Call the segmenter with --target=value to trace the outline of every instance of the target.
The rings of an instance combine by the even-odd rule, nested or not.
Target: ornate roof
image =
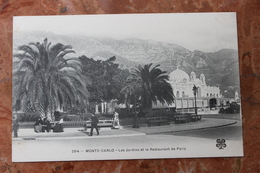
[[[193,72],[192,70],[191,75],[196,75],[194,71]]]
[[[189,81],[190,79],[189,75],[185,72],[182,70],[180,70],[177,66],[177,69],[171,72],[169,75],[170,78],[168,79],[171,81],[175,81],[179,82],[184,81]]]

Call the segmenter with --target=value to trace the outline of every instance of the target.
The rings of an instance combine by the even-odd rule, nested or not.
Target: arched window
[[[176,92],[176,97],[179,98],[179,91]]]
[[[207,93],[207,97],[209,97],[209,93]]]
[[[185,97],[185,92],[183,91],[182,93],[182,97]]]

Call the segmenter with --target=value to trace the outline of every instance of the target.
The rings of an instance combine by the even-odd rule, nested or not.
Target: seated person
[[[34,131],[37,133],[42,132],[42,128],[43,122],[41,118],[42,117],[38,117],[38,118],[35,123],[34,127]]]
[[[63,117],[61,117],[58,123],[56,123],[53,129],[53,132],[64,132],[63,129]]]
[[[38,117],[38,118],[35,123],[35,127],[37,125],[41,125],[43,121],[42,121],[41,117]]]
[[[49,120],[45,117],[43,120],[42,132],[48,131],[46,132],[50,133],[49,132],[51,128],[51,124]]]

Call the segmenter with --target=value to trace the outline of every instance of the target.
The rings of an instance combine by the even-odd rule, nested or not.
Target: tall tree
[[[125,103],[128,113],[130,109],[131,100],[134,107],[134,109],[136,109],[137,103],[137,99],[140,97],[141,93],[141,78],[132,74],[127,78],[124,86],[121,90],[120,92],[125,95]]]
[[[30,110],[39,112],[42,117],[48,117],[53,118],[53,114],[56,109],[61,109],[64,107],[70,108],[75,106],[84,108],[88,102],[89,94],[87,88],[87,79],[82,74],[80,61],[76,58],[71,58],[66,54],[75,53],[71,46],[58,43],[52,46],[50,42],[45,38],[43,43],[29,43],[29,45],[23,45],[18,47],[18,53],[14,54],[14,67],[13,72],[14,80],[13,89],[14,95],[14,108],[20,109],[24,111]]]
[[[95,60],[91,58],[89,58],[83,55],[83,56],[79,57],[79,58],[83,65],[83,69],[84,73],[91,81],[91,85],[88,85],[88,89],[90,93],[90,102],[99,102],[102,100],[109,101],[112,99],[119,99],[120,95],[120,90],[123,86],[125,80],[129,74],[130,74],[128,70],[124,69],[125,70],[118,68],[119,65],[115,63],[116,58],[115,56],[111,57],[104,61],[99,60]]]
[[[151,64],[147,64],[142,67],[143,66],[138,66],[133,72],[133,76],[134,76],[141,79],[141,105],[143,109],[151,109],[152,107],[152,103],[157,103],[158,100],[161,103],[166,103],[170,104],[173,103],[174,99],[173,91],[171,85],[168,83],[169,77],[166,73],[168,72],[164,71],[163,71],[157,67],[159,67],[159,65],[152,67],[152,62]]]

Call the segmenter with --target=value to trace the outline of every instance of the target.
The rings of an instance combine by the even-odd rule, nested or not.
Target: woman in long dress
[[[113,123],[113,129],[119,129],[120,127],[119,119],[119,115],[115,110],[114,114]]]

